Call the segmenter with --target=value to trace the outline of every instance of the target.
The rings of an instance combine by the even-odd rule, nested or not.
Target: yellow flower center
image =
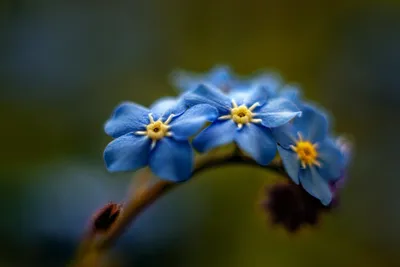
[[[246,124],[250,122],[253,116],[252,112],[244,105],[241,105],[241,106],[234,108],[231,109],[231,112],[232,120],[238,124]]]
[[[158,120],[159,121],[156,121],[147,125],[146,128],[147,132],[147,136],[153,140],[159,140],[163,138],[168,132],[168,125],[166,125],[162,122]]]
[[[245,105],[238,106],[235,100],[232,100],[232,104],[231,113],[230,115],[225,115],[218,118],[221,120],[225,120],[232,119],[237,125],[239,129],[243,127],[244,124],[255,123],[261,123],[261,119],[254,119],[253,117],[257,115],[258,114],[252,112],[260,104],[257,102],[252,105],[253,106],[248,107]]]
[[[316,143],[314,144],[308,141],[303,140],[303,139],[300,133],[298,133],[299,139],[296,143],[296,145],[291,147],[292,150],[297,153],[298,158],[300,161],[303,168],[306,168],[306,166],[311,166],[315,165],[319,167],[321,166],[320,162],[318,160],[318,150],[317,152],[318,144]]]
[[[135,132],[135,134],[140,135],[144,135],[151,139],[152,139],[151,149],[155,147],[157,141],[165,137],[165,136],[169,137],[173,135],[172,134],[169,130],[170,126],[168,125],[171,121],[175,114],[171,114],[165,122],[162,122],[161,119],[154,121],[152,114],[147,115],[149,116],[150,123],[146,126],[146,130],[144,131],[139,131]]]

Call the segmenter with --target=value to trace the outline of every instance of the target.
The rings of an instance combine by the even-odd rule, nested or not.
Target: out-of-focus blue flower
[[[344,164],[343,155],[333,140],[328,135],[328,123],[326,117],[320,112],[314,108],[309,106],[304,106],[302,110],[302,116],[294,119],[292,123],[274,130],[274,135],[279,145],[278,150],[286,170],[291,179],[297,184],[301,183],[304,189],[313,196],[319,199],[324,205],[328,205],[332,199],[332,193],[330,189],[330,183],[339,179]]]
[[[123,103],[115,109],[112,116],[105,124],[105,132],[116,139],[109,143],[104,152],[104,159],[108,170],[112,172],[121,171],[132,171],[148,165],[154,174],[163,179],[176,182],[182,181],[189,178],[193,167],[193,150],[187,139],[201,129],[206,121],[214,121],[218,115],[217,109],[209,105],[204,104],[195,106],[187,110],[183,102],[178,99],[169,98],[165,98],[154,103],[150,110],[144,107],[134,103],[128,102]]]
[[[204,130],[194,139],[193,144],[196,149],[201,152],[206,152],[216,147],[233,142],[234,142],[245,152],[255,159],[259,164],[264,165],[268,164],[274,157],[276,153],[276,142],[273,137],[270,128],[281,126],[287,123],[295,117],[301,114],[297,107],[290,101],[280,98],[269,100],[269,92],[267,88],[260,86],[248,91],[245,97],[232,97],[223,93],[210,85],[200,85],[198,88],[184,95],[184,99],[189,106],[195,106],[199,104],[208,104],[214,107],[218,110],[218,120],[214,121],[209,127]]]
[[[349,140],[344,137],[339,137],[337,138],[336,139],[336,144],[343,156],[343,164],[340,178],[338,180],[331,183],[331,191],[336,195],[337,195],[339,191],[343,188],[347,180],[348,176],[347,171],[348,173],[348,166],[349,167],[352,156],[353,150],[353,146],[351,142]]]
[[[281,79],[279,75],[272,73],[262,72],[251,76],[246,79],[242,79],[241,82],[236,85],[236,87],[233,87],[230,91],[226,92],[231,98],[245,98],[249,91],[257,87],[263,86],[266,90],[268,94],[268,97],[278,97],[278,89],[281,85]]]
[[[351,142],[346,138],[342,136],[341,136],[337,138],[336,139],[336,144],[343,155],[343,167],[346,168],[348,167],[351,161],[353,150],[353,146]]]
[[[276,97],[281,97],[286,99],[289,100],[294,103],[300,108],[301,104],[302,106],[301,99],[301,91],[299,88],[299,87],[291,85],[286,85],[283,87],[277,92]]]
[[[213,67],[208,73],[203,74],[199,74],[182,71],[177,71],[172,74],[172,82],[180,91],[184,92],[196,89],[201,84],[209,84],[225,93],[234,95],[246,92],[259,85],[263,85],[264,87],[268,88],[270,96],[275,93],[278,88],[281,84],[281,80],[278,74],[263,72],[253,75],[250,77],[239,77],[233,73],[230,67],[222,65]]]
[[[238,81],[235,78],[229,66],[219,65],[211,69],[208,73],[202,74],[193,73],[181,70],[175,71],[172,75],[172,82],[179,90],[184,92],[192,90],[196,88],[200,84],[204,83],[208,83],[212,84],[216,87],[223,91],[236,86]]]
[[[274,97],[283,98],[288,100],[292,102],[298,107],[300,111],[303,111],[303,109],[307,109],[310,105],[317,108],[321,113],[323,113],[329,122],[329,126],[332,127],[334,124],[334,119],[327,110],[320,106],[319,104],[304,98],[303,93],[300,87],[296,85],[288,84],[284,86],[279,90],[278,90]]]

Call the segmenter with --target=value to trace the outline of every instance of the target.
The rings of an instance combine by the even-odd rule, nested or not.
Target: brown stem
[[[170,189],[176,184],[165,181],[160,181],[149,187],[148,187],[146,191],[136,194],[124,205],[123,212],[121,216],[115,223],[104,238],[103,238],[98,242],[97,246],[100,250],[111,246],[126,229],[130,224],[144,209],[166,193]]]
[[[173,183],[161,180],[158,180],[157,182],[136,193],[129,196],[130,198],[124,205],[122,214],[120,216],[115,222],[110,230],[101,238],[91,237],[91,240],[85,240],[82,242],[89,244],[85,246],[84,250],[80,252],[80,259],[84,260],[86,254],[93,254],[92,252],[100,256],[104,253],[100,253],[110,248],[142,211],[173,188],[185,183]],[[215,168],[227,165],[234,165],[241,164],[261,167],[270,170],[274,171],[287,176],[280,161],[273,160],[268,166],[262,166],[256,163],[253,159],[236,153],[236,150],[232,151],[223,151],[218,153],[196,156],[195,166],[192,177],[201,172],[208,169]],[[141,174],[143,179],[143,175],[152,175],[148,170]]]

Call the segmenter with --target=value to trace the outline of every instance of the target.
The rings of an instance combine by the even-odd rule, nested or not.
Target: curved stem
[[[123,233],[142,211],[173,188],[185,183],[173,183],[161,180],[158,180],[157,182],[135,194],[129,196],[130,199],[124,204],[123,211],[119,218],[115,222],[110,230],[101,238],[97,238],[91,235],[90,240],[84,240],[83,243],[86,244],[81,250],[79,254],[81,260],[84,260],[86,254],[91,254],[102,255],[101,251],[107,250]],[[203,155],[196,157],[194,170],[192,174],[192,177],[199,173],[208,169],[215,168],[227,165],[236,165],[241,164],[261,167],[287,176],[280,161],[273,161],[267,166],[261,166],[252,159],[248,157],[238,154],[236,150],[232,151],[223,151],[218,153]],[[152,174],[148,170],[140,175],[149,177]]]

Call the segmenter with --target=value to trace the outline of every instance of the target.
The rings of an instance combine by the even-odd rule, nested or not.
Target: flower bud
[[[113,225],[120,215],[122,211],[122,205],[116,203],[110,202],[102,208],[93,216],[92,223],[92,229],[93,233],[104,233],[110,229],[112,225]]]

